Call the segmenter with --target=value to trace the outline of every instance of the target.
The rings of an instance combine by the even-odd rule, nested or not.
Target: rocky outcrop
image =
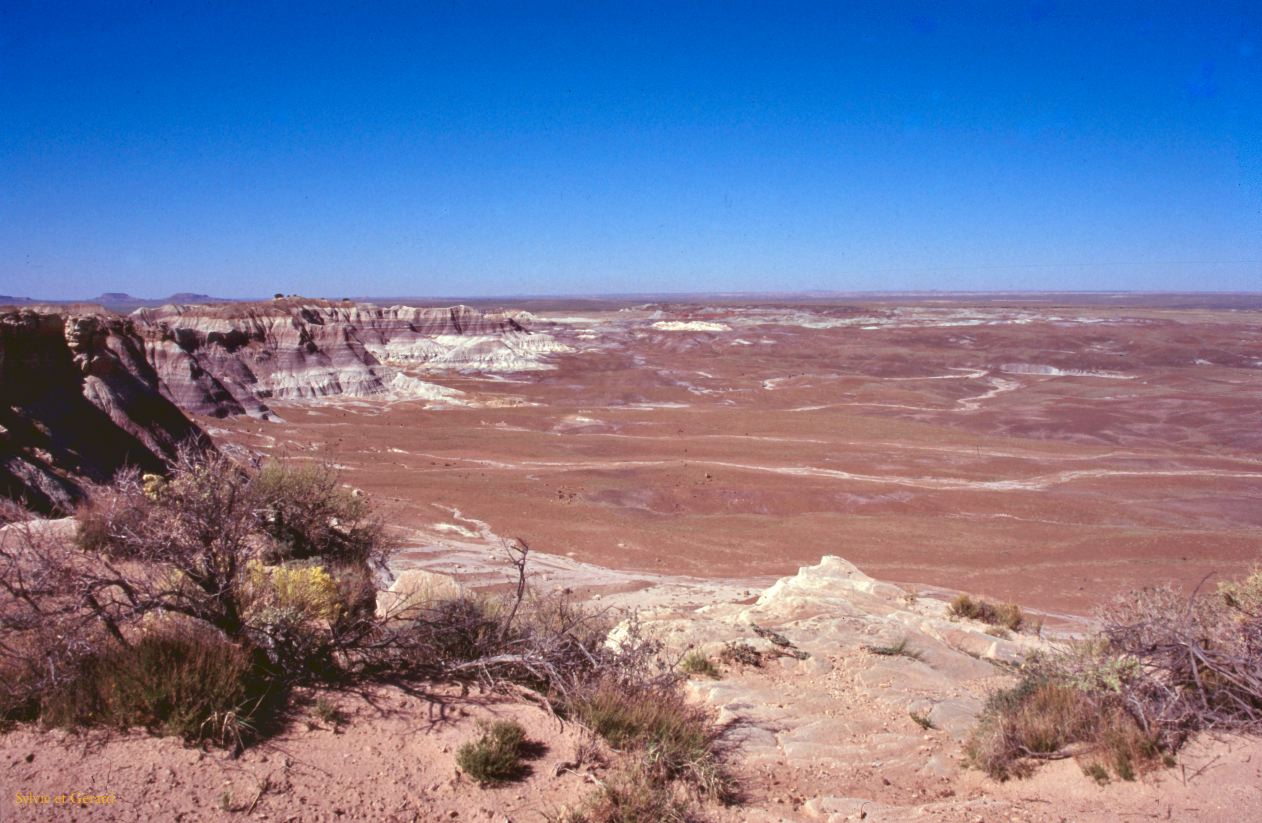
[[[226,416],[244,413],[266,417],[269,399],[304,399],[334,396],[362,397],[387,394],[428,397],[444,395],[440,388],[415,380],[400,379],[402,367],[513,371],[544,367],[541,356],[565,349],[546,335],[528,330],[528,313],[483,313],[466,306],[435,308],[279,300],[269,304],[236,304],[224,306],[173,306],[139,310],[132,315],[144,332],[146,355],[160,375],[166,394],[181,407],[202,415]]]
[[[205,440],[204,432],[183,413],[219,417],[247,414],[268,418],[270,401],[375,396],[424,399],[442,405],[462,405],[461,392],[422,380],[405,370],[519,371],[549,367],[544,357],[567,349],[545,333],[531,332],[528,313],[484,313],[468,307],[423,308],[279,299],[265,304],[175,305],[139,310],[124,318],[96,306],[36,306],[0,313],[0,495],[23,499],[40,511],[65,510],[81,496],[81,479],[104,481],[126,464],[157,472],[184,439]]]
[[[136,466],[146,471],[160,472],[182,442],[208,443],[206,436],[163,392],[159,376],[146,357],[141,335],[132,320],[104,314],[59,313],[25,309],[0,314],[0,495],[22,500],[43,513],[68,509],[82,496],[82,479],[103,482],[124,466]]]
[[[376,605],[376,616],[383,619],[404,620],[421,615],[435,601],[455,599],[464,595],[464,590],[454,577],[420,569],[409,569],[400,573],[388,589],[377,592]]]
[[[712,706],[730,741],[739,744],[740,759],[751,772],[773,774],[783,786],[796,786],[805,818],[846,821],[857,810],[882,808],[897,820],[923,802],[897,787],[915,786],[930,797],[951,787],[962,767],[962,747],[990,691],[1011,681],[1011,666],[1032,650],[1049,647],[1041,636],[1020,633],[997,638],[978,622],[951,620],[945,600],[915,595],[897,586],[875,580],[838,556],[824,556],[817,565],[805,567],[765,589],[753,602],[726,599],[700,608],[645,608],[638,614],[641,629],[665,641],[673,659],[692,647],[716,661],[735,658],[730,649],[745,649],[745,659],[761,660],[761,665],[723,664],[721,679],[692,678],[689,685],[696,698]],[[848,775],[836,785],[820,785],[820,774]],[[882,777],[874,791],[870,774]]]

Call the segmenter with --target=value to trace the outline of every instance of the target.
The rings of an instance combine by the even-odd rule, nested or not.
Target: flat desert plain
[[[787,574],[828,554],[840,554],[874,577],[1010,599],[1045,611],[1083,613],[1125,588],[1170,581],[1186,588],[1242,572],[1262,558],[1262,311],[1246,300],[1185,306],[1160,298],[1050,296],[1043,299],[758,303],[719,301],[630,305],[592,302],[527,306],[537,317],[531,328],[561,344],[528,371],[450,372],[411,367],[416,377],[463,392],[448,404],[409,400],[331,400],[273,405],[285,422],[203,420],[221,438],[280,455],[329,460],[343,469],[345,480],[382,501],[393,520],[411,528],[412,549],[438,550],[446,541],[519,536],[539,551],[636,573],[757,580]]]

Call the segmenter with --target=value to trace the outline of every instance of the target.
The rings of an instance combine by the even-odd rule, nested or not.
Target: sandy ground
[[[576,351],[547,358],[556,369],[525,374],[419,373],[427,380],[462,390],[474,408],[426,408],[419,402],[351,401],[277,405],[287,422],[205,421],[219,437],[275,453],[330,460],[345,468],[347,480],[384,500],[399,523],[431,531],[435,545],[480,521],[498,534],[524,537],[539,549],[619,569],[710,577],[760,578],[781,575],[828,552],[842,555],[880,578],[973,591],[1054,611],[1085,612],[1120,589],[1172,580],[1190,588],[1208,574],[1235,575],[1259,560],[1262,526],[1262,313],[1254,311],[1059,306],[680,306],[542,313],[538,324]]]

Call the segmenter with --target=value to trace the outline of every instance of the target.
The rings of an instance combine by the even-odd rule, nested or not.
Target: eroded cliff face
[[[448,308],[387,307],[319,302],[278,301],[268,305],[176,306],[139,310],[132,316],[144,334],[146,355],[160,376],[165,394],[182,407],[197,414],[224,416],[245,413],[268,416],[267,400],[424,393],[427,385],[399,373],[399,366],[517,371],[548,367],[539,361],[542,355],[565,349],[545,334],[534,334],[526,327],[530,317],[523,313],[483,313],[464,305]]]
[[[25,309],[0,314],[0,495],[25,501],[32,509],[47,512],[68,510],[82,495],[82,480],[105,482],[123,466],[134,465],[145,471],[161,471],[183,441],[208,443],[204,432],[161,392],[161,380],[145,356],[143,339],[132,320],[104,314],[83,314]]]
[[[402,370],[520,371],[551,368],[543,358],[566,348],[544,333],[531,332],[527,313],[483,313],[469,307],[423,308],[278,299],[266,304],[174,306],[138,310],[126,318],[95,307],[34,307],[0,313],[0,495],[25,499],[30,506],[43,512],[69,509],[82,495],[82,479],[105,481],[126,464],[158,472],[183,440],[209,441],[187,414],[221,417],[237,415],[272,416],[269,401],[382,395],[458,404],[460,392],[424,381]]]

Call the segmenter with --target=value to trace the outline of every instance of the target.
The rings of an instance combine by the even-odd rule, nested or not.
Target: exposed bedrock
[[[123,466],[134,465],[146,471],[161,471],[183,441],[208,442],[205,434],[162,392],[162,381],[146,356],[142,335],[132,320],[103,314],[65,314],[24,309],[0,314],[0,495],[23,500],[34,509],[46,512],[68,509],[82,496],[82,480],[106,481]]]
[[[762,666],[726,665],[721,680],[694,678],[688,683],[695,697],[713,706],[729,740],[739,743],[743,763],[784,777],[879,768],[887,786],[940,781],[944,786],[960,771],[960,744],[975,726],[986,696],[998,685],[1009,682],[1009,668],[1032,651],[1049,647],[1041,634],[990,634],[982,623],[949,618],[947,602],[936,597],[916,597],[900,587],[873,579],[841,557],[828,556],[765,589],[752,603],[715,596],[716,603],[699,608],[648,605],[637,615],[642,629],[664,641],[672,658],[691,647],[718,661],[735,643],[762,657]],[[874,802],[874,797],[839,797],[819,786],[821,794],[804,805],[808,814],[824,819],[848,819],[831,806]],[[620,643],[622,628],[612,633],[610,643]]]
[[[267,415],[267,399],[296,399],[335,396],[361,397],[399,392],[398,372],[391,362],[421,364],[438,361],[455,368],[480,364],[451,361],[452,350],[469,350],[476,362],[478,345],[497,351],[533,350],[550,337],[530,334],[526,313],[483,313],[469,307],[425,308],[279,301],[264,306],[173,306],[138,310],[132,316],[144,331],[147,356],[160,376],[166,393],[183,408],[201,414],[219,416],[240,414]]]
[[[400,366],[477,370],[525,370],[545,367],[542,357],[566,349],[546,334],[531,333],[526,313],[484,313],[465,306],[445,308],[381,307],[359,304],[279,300],[272,303],[187,306],[175,305],[139,310],[126,318],[95,307],[74,308],[34,307],[0,313],[0,495],[22,499],[39,511],[65,510],[82,496],[82,480],[105,481],[126,464],[158,472],[184,439],[208,440],[185,413],[217,417],[270,415],[268,400],[385,395],[459,404],[458,391],[427,383],[402,372]]]

